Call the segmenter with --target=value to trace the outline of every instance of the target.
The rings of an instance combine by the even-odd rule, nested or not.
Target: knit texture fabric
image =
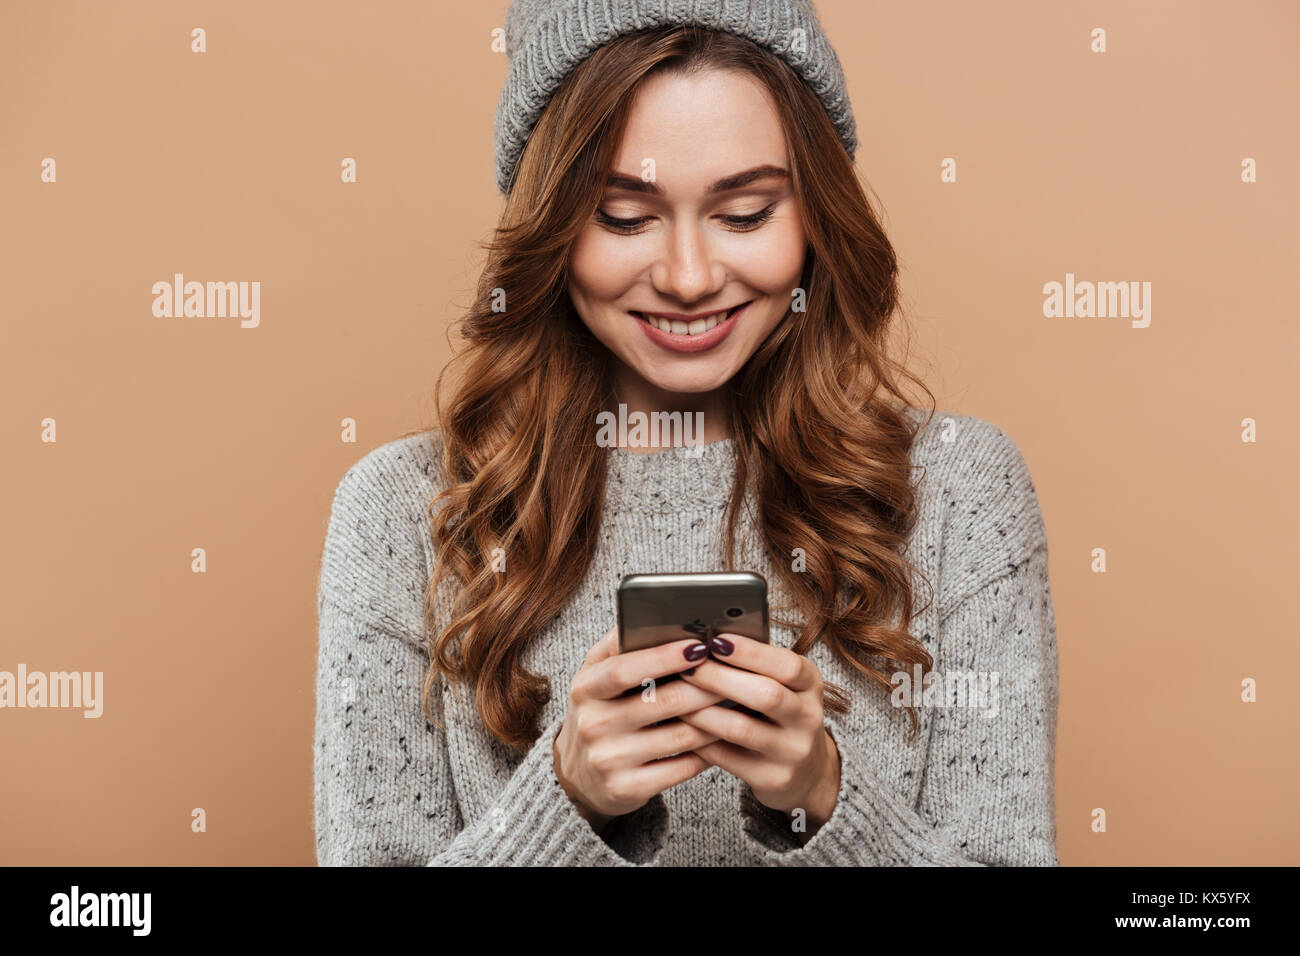
[[[807,83],[823,104],[852,160],[858,145],[853,115],[841,65],[824,33],[810,0],[514,0],[506,15],[505,40],[509,66],[494,125],[495,176],[499,192],[509,195],[514,168],[536,123],[554,92],[573,69],[599,47],[623,34],[666,25],[698,25],[742,36],[778,55]]]
[[[443,729],[426,720],[420,694],[429,664],[421,604],[434,565],[427,506],[442,486],[437,431],[392,441],[370,452],[347,471],[337,486],[324,546],[318,593],[319,645],[314,757],[316,850],[319,864],[422,865],[1056,865],[1053,770],[1058,694],[1056,629],[1049,585],[1046,530],[1027,465],[1014,440],[986,420],[938,412],[913,445],[914,480],[919,480],[920,515],[906,554],[935,587],[916,580],[917,607],[935,598],[911,623],[943,676],[997,675],[993,700],[932,692],[919,705],[920,733],[909,738],[907,712],[819,643],[808,652],[824,677],[851,692],[850,713],[824,717],[841,757],[841,782],[833,815],[802,847],[783,815],[760,805],[746,783],[713,766],[596,833],[577,812],[555,776],[552,747],[565,716],[568,689],[588,650],[616,622],[615,591],[624,573],[722,570],[724,510],[733,474],[731,439],[702,446],[646,452],[607,449],[608,482],[597,554],[579,590],[523,656],[530,671],[550,677],[552,693],[541,720],[544,731],[531,749],[514,750],[493,739],[465,697],[439,682]],[[791,601],[758,542],[751,489],[737,537],[737,570],[755,570],[767,577],[771,607]],[[455,590],[447,581],[434,597],[443,623]],[[773,620],[770,640],[789,648],[797,635]]]

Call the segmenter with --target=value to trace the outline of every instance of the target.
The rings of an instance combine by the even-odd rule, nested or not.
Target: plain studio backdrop
[[[0,670],[103,672],[102,716],[54,708],[0,709],[0,853],[9,864],[311,864],[316,576],[334,488],[345,470],[372,448],[432,420],[432,381],[449,356],[447,326],[465,307],[502,200],[493,185],[492,124],[508,61],[492,44],[507,3],[156,3],[6,3],[0,13],[0,266],[6,315],[0,395],[3,460]],[[913,360],[945,410],[985,417],[1013,436],[1029,461],[1048,527],[1061,671],[1056,778],[1059,856],[1064,864],[1294,864],[1300,861],[1295,577],[1300,539],[1296,232],[1300,17],[1295,3],[885,3],[821,0],[819,13],[845,68],[862,143],[857,159],[902,261],[904,298],[915,329]],[[1150,326],[1119,318],[1044,316],[1045,283],[1150,282]],[[258,320],[155,316],[153,286],[184,280],[260,284]],[[356,442],[341,440],[343,420],[356,421]]]

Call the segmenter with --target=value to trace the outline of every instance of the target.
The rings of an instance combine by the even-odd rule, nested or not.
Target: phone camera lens
[[[726,616],[733,618],[739,618],[743,613],[743,609],[736,607],[731,607],[726,610]]]

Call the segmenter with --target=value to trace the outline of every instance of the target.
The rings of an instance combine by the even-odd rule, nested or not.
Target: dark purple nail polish
[[[721,656],[726,656],[731,654],[734,650],[734,646],[733,642],[723,637],[715,635],[710,640],[710,650],[715,653]]]
[[[697,668],[692,667],[681,672],[681,674],[688,676],[694,674]]]
[[[690,661],[697,661],[701,660],[707,656],[709,652],[709,648],[703,643],[699,643],[688,646],[684,651],[685,658]]]

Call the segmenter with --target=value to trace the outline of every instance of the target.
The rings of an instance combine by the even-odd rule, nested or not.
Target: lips
[[[675,352],[688,353],[700,352],[714,347],[726,338],[735,327],[741,314],[750,303],[746,302],[726,312],[721,311],[690,320],[637,312],[630,313],[650,339],[656,344]],[[693,326],[697,331],[691,332]]]

